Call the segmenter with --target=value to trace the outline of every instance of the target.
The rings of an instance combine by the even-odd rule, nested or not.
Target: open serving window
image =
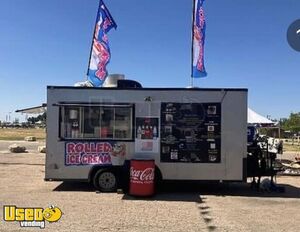
[[[133,140],[133,104],[57,104],[60,108],[60,138],[65,139],[92,139],[115,140]]]

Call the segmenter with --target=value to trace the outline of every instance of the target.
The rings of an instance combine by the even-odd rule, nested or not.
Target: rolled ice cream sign
[[[113,159],[119,158],[123,158],[126,153],[126,145],[122,144],[107,142],[67,142],[65,145],[65,166],[80,165],[110,165],[113,163]]]

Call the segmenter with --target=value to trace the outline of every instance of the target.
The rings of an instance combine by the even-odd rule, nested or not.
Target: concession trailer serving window
[[[60,107],[60,138],[65,139],[92,139],[115,140],[133,140],[133,105],[129,104],[92,104],[58,104]]]

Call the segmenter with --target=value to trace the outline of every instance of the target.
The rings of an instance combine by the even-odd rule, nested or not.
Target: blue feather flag
[[[99,5],[96,22],[92,46],[89,63],[88,72],[87,71],[88,80],[96,87],[102,86],[102,85],[106,78],[108,74],[106,67],[110,61],[111,55],[110,50],[107,33],[113,28],[117,29],[117,25],[102,0],[100,0]]]
[[[205,69],[204,62],[204,48],[205,38],[206,22],[204,13],[203,4],[205,0],[194,0],[193,24],[192,33],[192,72],[191,76],[194,78],[199,78],[207,76],[207,73]]]

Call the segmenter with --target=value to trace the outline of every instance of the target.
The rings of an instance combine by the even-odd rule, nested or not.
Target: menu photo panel
[[[175,103],[169,102],[167,103],[161,103],[161,162],[176,162],[199,163],[219,163],[221,160],[221,103]]]
[[[135,151],[139,153],[159,153],[159,118],[157,117],[136,117],[136,132],[135,147]]]

